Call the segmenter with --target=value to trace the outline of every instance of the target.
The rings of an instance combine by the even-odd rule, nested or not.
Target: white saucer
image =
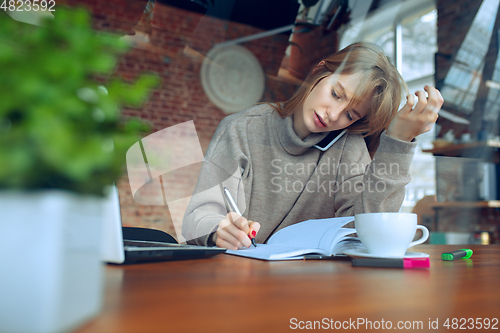
[[[430,254],[418,252],[413,252],[407,251],[404,256],[405,257],[395,256],[379,256],[368,253],[366,249],[351,249],[343,252],[344,254],[355,257],[379,258],[428,258]]]

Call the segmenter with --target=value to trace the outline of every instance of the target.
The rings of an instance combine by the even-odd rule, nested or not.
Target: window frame
[[[402,48],[402,32],[403,34],[402,22],[409,18],[423,14],[432,10],[436,9],[436,5],[435,0],[421,0],[417,1],[408,0],[395,3],[388,3],[370,14],[364,13],[359,14],[356,18],[351,21],[350,28],[345,30],[340,42],[340,49],[356,41],[364,40],[368,36],[374,33],[374,31],[379,31],[388,27],[394,32],[394,47],[393,54],[390,55],[394,62],[399,72],[402,72],[403,57]],[[415,80],[420,80],[424,78],[434,79],[434,73],[426,75],[407,81],[408,84]],[[359,31],[357,35],[350,37],[344,33],[351,29]],[[387,20],[387,17],[394,17],[394,20]]]

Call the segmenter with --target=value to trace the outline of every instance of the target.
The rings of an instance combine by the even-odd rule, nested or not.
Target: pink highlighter
[[[418,268],[430,268],[430,262],[429,258],[409,258],[401,259],[379,258],[353,258],[352,261],[352,266],[361,267],[372,267],[395,268],[413,269]]]

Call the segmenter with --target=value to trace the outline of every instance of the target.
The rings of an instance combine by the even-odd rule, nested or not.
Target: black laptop
[[[188,259],[209,258],[226,251],[226,249],[215,247],[209,247],[180,244],[170,235],[162,231],[144,228],[126,227],[122,227],[118,191],[114,185],[105,205],[105,218],[103,222],[102,256],[103,261],[114,264],[128,264],[132,263],[177,260]]]

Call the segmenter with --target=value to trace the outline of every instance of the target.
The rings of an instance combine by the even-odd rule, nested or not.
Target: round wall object
[[[265,79],[263,70],[259,62],[252,52],[241,46],[236,45],[228,46],[215,47],[210,50],[203,61],[201,71],[201,82],[204,90],[211,102],[227,113],[234,113],[246,109],[261,100],[265,85]]]

